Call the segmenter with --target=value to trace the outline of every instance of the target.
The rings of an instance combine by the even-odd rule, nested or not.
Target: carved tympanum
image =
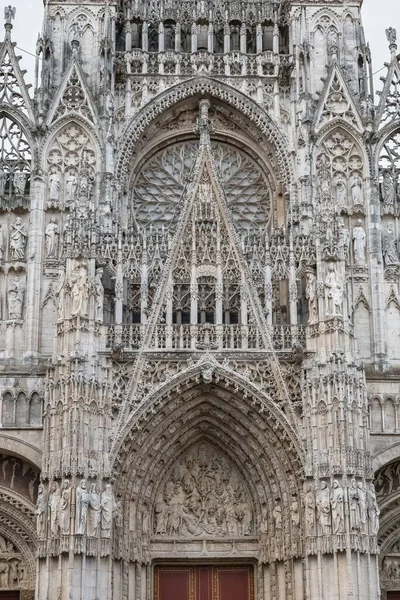
[[[245,536],[252,534],[253,524],[253,513],[250,497],[237,470],[222,456],[206,443],[193,448],[176,463],[162,484],[157,496],[154,509],[154,533],[158,536]]]

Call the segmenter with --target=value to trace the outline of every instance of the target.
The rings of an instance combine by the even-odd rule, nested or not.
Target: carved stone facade
[[[386,600],[388,592],[400,591],[400,378],[400,72],[395,29],[387,29],[390,63],[378,106],[374,106],[371,59],[360,22],[361,0],[196,1],[144,0],[48,0],[38,43],[34,91],[26,86],[12,39],[14,8],[5,9],[5,36],[0,52],[0,590],[20,591],[22,600],[150,600],[156,597],[153,575],[164,565],[252,566],[251,593],[258,600]]]

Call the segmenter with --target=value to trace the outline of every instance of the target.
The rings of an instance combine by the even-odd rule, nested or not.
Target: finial
[[[397,33],[395,28],[389,27],[386,31],[387,41],[388,39],[389,45],[389,51],[390,49],[392,59],[397,57],[396,56],[397,44],[396,45],[397,37]]]
[[[9,37],[13,26],[12,27],[12,22],[15,18],[16,12],[16,8],[10,5],[6,7],[5,7],[4,11],[5,25],[4,24],[6,31],[6,37]]]
[[[211,105],[209,100],[204,99],[199,102],[199,116],[197,120],[197,129],[200,134],[200,145],[203,146],[210,144],[210,135],[213,129],[213,127],[209,117],[209,110]]]

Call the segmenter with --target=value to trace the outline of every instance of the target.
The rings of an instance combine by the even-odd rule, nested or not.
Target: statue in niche
[[[58,258],[59,244],[59,240],[60,232],[57,220],[55,216],[52,216],[49,223],[46,228],[45,235],[46,254],[46,258],[52,258],[54,259]]]
[[[99,532],[100,518],[100,495],[97,489],[97,483],[92,483],[90,490],[90,496],[88,512],[87,529],[87,535],[90,537],[97,537]]]
[[[338,481],[334,480],[331,491],[331,503],[332,515],[333,533],[336,534],[343,533],[344,529],[344,492]]]
[[[15,277],[10,283],[7,294],[8,306],[8,316],[9,320],[21,320],[22,318],[23,307],[24,297],[24,290],[22,285],[18,277]]]
[[[383,239],[383,255],[384,263],[385,267],[393,266],[397,266],[400,264],[397,243],[392,223],[388,223],[386,233]]]
[[[60,266],[58,273],[58,280],[55,292],[56,297],[58,300],[58,318],[62,320],[65,316],[65,285],[66,281],[65,268],[64,266]]]
[[[357,486],[358,492],[358,505],[359,515],[360,533],[366,533],[367,517],[367,509],[366,494],[362,482],[359,482]]]
[[[15,171],[13,175],[13,185],[16,196],[20,197],[24,197],[25,191],[27,175],[23,170],[23,166],[22,165],[18,168],[20,169],[19,171]]]
[[[76,195],[77,190],[78,182],[75,172],[71,171],[66,178],[66,201],[67,205],[73,207]]]
[[[121,533],[122,529],[123,521],[123,515],[122,504],[121,500],[117,500],[114,511],[114,521],[115,527],[117,532]]]
[[[88,311],[89,289],[87,266],[82,264],[72,272],[70,283],[70,292],[72,301],[71,312],[71,316],[79,316],[86,317]]]
[[[352,478],[351,484],[348,490],[349,511],[350,515],[350,532],[358,532],[360,529],[360,513],[358,504],[359,502],[359,498],[357,484],[356,480]]]
[[[318,322],[318,309],[317,286],[317,280],[314,271],[310,269],[306,274],[306,287],[305,294],[308,301],[308,324],[312,325]]]
[[[342,283],[336,272],[334,265],[330,264],[328,268],[328,272],[326,276],[324,284],[325,286],[325,296],[326,316],[333,317],[338,316],[342,316],[343,288]]]
[[[57,170],[50,175],[49,180],[49,202],[53,205],[58,205],[61,185],[61,180],[60,175]]]
[[[357,174],[356,173],[353,177],[351,184],[351,189],[352,203],[353,207],[363,205],[362,188],[362,182],[361,177]]]
[[[25,226],[21,218],[17,217],[14,224],[11,225],[10,244],[10,255],[12,260],[25,260],[25,249],[27,237],[27,234],[25,230]]]
[[[41,483],[38,488],[38,494],[35,513],[36,515],[36,522],[37,534],[39,539],[44,539],[46,536],[46,528],[47,506],[47,495],[45,492],[44,486]]]
[[[272,515],[273,515],[274,522],[275,528],[275,537],[279,539],[281,539],[282,535],[282,506],[279,498],[275,502]]]
[[[49,518],[51,537],[57,537],[59,533],[59,512],[60,508],[61,496],[58,483],[53,481],[50,487],[49,501],[48,503],[49,511]]]
[[[383,174],[383,179],[381,185],[381,193],[382,199],[385,205],[394,205],[396,200],[396,186],[391,175],[389,171],[385,171]]]
[[[114,509],[114,503],[115,505],[111,484],[106,484],[104,490],[101,495],[101,499],[100,503],[101,507],[101,536],[105,538],[111,538],[111,533],[112,525]]]
[[[316,500],[314,490],[312,485],[308,485],[305,490],[304,496],[305,516],[306,530],[308,535],[315,535],[315,522]]]
[[[388,39],[389,44],[396,44],[397,38],[397,33],[395,28],[389,27],[386,31],[387,41]]]
[[[61,491],[60,510],[60,515],[59,520],[60,530],[62,535],[68,535],[70,532],[71,503],[71,490],[69,480],[65,479],[62,483]]]
[[[318,518],[321,528],[323,535],[331,535],[331,513],[330,496],[330,492],[327,483],[324,481],[322,481],[319,489],[316,496],[316,503]]]
[[[365,266],[366,264],[365,254],[366,244],[366,233],[362,225],[362,220],[358,218],[356,227],[353,228],[353,237],[354,259],[354,264],[361,266]]]
[[[347,190],[345,181],[341,178],[341,177],[337,179],[336,186],[336,199],[338,209],[342,208],[347,207]]]
[[[96,268],[94,284],[95,306],[95,320],[99,322],[103,321],[104,294],[104,288],[102,283],[103,269],[102,267]]]
[[[296,529],[295,530],[299,528],[300,524],[300,519],[299,504],[297,496],[293,493],[292,497],[290,509],[291,522],[292,528]]]
[[[7,181],[7,174],[4,170],[4,163],[0,161],[0,198],[4,198],[5,194],[5,190]]]
[[[82,535],[86,533],[87,520],[88,510],[90,499],[90,495],[87,489],[87,484],[84,478],[80,483],[76,490],[76,524],[75,522],[76,533]]]
[[[369,531],[371,535],[377,535],[379,528],[379,520],[380,510],[377,502],[375,488],[374,484],[371,482],[367,491],[367,508],[369,524]]]

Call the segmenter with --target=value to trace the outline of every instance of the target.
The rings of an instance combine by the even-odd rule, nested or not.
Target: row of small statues
[[[78,176],[73,170],[66,174],[65,181],[65,201],[68,206],[73,208],[77,197],[81,200],[88,200],[92,197],[93,189],[94,179],[87,167],[83,167],[80,171]],[[62,180],[59,171],[53,171],[49,177],[49,190],[48,205],[52,207],[58,207],[60,198]]]
[[[349,524],[350,533],[377,535],[379,528],[379,518],[380,512],[376,497],[375,486],[370,482],[365,490],[363,483],[352,479],[350,486],[342,487],[338,480],[334,480],[331,489],[325,481],[321,481],[319,489],[315,492],[311,485],[307,487],[304,497],[306,529],[308,535],[316,535],[316,516],[322,535],[341,534],[345,532],[345,504],[348,504]]]
[[[4,169],[2,164],[0,162],[0,198],[4,198],[6,194],[7,181],[10,181],[11,186],[11,191],[18,197],[24,197],[25,193],[28,174],[24,171],[24,167],[22,164],[19,168],[19,171],[15,171],[14,173],[7,173]]]
[[[25,225],[20,217],[17,217],[15,221],[11,226],[11,230],[9,240],[9,244],[10,260],[26,260],[26,249],[28,234]],[[52,216],[45,230],[45,254],[47,259],[58,259],[59,255],[59,250],[60,230],[56,216]],[[4,238],[2,225],[0,225],[0,260],[3,260],[4,250]]]
[[[105,484],[103,492],[99,491],[98,484],[92,483],[89,488],[86,479],[81,480],[75,490],[70,484],[69,479],[64,479],[60,487],[57,482],[51,482],[49,494],[46,493],[44,485],[39,485],[36,507],[36,516],[37,532],[39,539],[46,539],[48,535],[53,538],[73,533],[93,537],[111,538],[113,522],[117,528],[122,526],[122,506],[121,501],[116,501],[113,493],[111,484]],[[73,529],[72,522],[75,518],[75,524]]]

